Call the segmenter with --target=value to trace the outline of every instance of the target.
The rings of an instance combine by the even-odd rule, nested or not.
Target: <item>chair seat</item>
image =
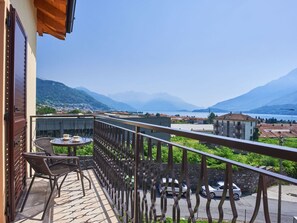
[[[75,165],[64,163],[59,163],[55,164],[49,167],[49,168],[53,174],[54,175],[64,175],[73,171],[77,170],[77,165]]]

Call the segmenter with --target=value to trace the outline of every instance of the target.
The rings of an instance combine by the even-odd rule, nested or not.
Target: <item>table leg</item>
[[[73,146],[73,156],[77,156],[76,155],[77,146]]]

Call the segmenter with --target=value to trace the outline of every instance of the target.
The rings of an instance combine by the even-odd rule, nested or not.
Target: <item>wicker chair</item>
[[[46,155],[51,156],[55,155],[60,156],[66,156],[69,154],[60,154],[54,153],[54,151],[51,143],[50,141],[54,138],[48,137],[42,137],[34,140],[34,144],[37,150],[37,152],[44,152]],[[83,157],[82,161],[82,165],[81,163],[83,169],[88,169],[89,167],[87,162],[91,161]]]
[[[58,196],[60,196],[60,191],[66,177],[68,173],[73,172],[78,172],[80,175],[81,183],[83,192],[83,196],[85,196],[85,192],[84,188],[83,177],[84,176],[81,170],[79,163],[79,157],[63,156],[50,156],[42,155],[39,153],[23,153],[23,156],[33,169],[35,172],[34,174],[28,190],[26,194],[20,211],[22,212],[26,203],[29,194],[34,181],[36,177],[44,178],[49,179],[51,192],[45,206],[41,219],[43,220],[48,207],[49,203],[53,196],[53,193],[56,187],[58,190]],[[62,182],[58,186],[58,178],[63,177]],[[61,160],[65,161],[67,162],[55,162]],[[48,162],[53,160],[54,162]],[[48,163],[54,163],[51,165]]]
[[[34,144],[37,150],[37,152],[42,152],[46,154],[48,156],[67,156],[67,154],[58,154],[54,153],[54,151],[51,143],[50,141],[54,138],[48,137],[42,137],[34,140]],[[53,162],[64,162],[64,160],[60,160],[61,159],[57,160],[49,160],[47,161],[51,163],[49,164],[53,164]],[[77,174],[78,180],[79,178],[79,174]]]
[[[53,155],[56,155],[53,150],[52,145],[50,142],[52,139],[51,137],[43,137],[41,138],[37,138],[34,142],[34,144],[38,151],[43,152],[47,153],[45,154],[51,156]]]

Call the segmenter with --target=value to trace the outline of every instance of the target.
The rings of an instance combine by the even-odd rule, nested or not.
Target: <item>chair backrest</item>
[[[49,142],[53,139],[50,137],[44,137],[40,138],[37,138],[34,142],[35,145],[38,150],[46,153],[46,155],[54,155],[54,150],[53,152],[52,144]]]
[[[47,156],[34,153],[23,153],[23,156],[33,169],[34,170],[36,174],[51,175],[53,175],[52,174],[48,166],[47,161]]]

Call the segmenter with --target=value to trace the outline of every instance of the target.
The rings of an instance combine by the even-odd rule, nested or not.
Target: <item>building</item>
[[[86,116],[77,115],[77,116],[70,117],[64,116],[66,117],[60,116],[59,117],[53,116],[44,117],[40,118],[36,117],[35,120],[35,125],[36,133],[35,131],[36,137],[35,135],[36,138],[48,136],[53,137],[62,137],[63,134],[77,135],[84,136],[93,136],[93,124],[94,118],[92,115]]]
[[[268,124],[262,123],[258,126],[260,137],[265,138],[277,138],[281,137],[290,138],[297,138],[297,124]]]
[[[171,124],[171,128],[173,128],[181,130],[192,131],[197,132],[212,133],[213,131],[213,125],[211,124]]]
[[[257,119],[251,117],[247,115],[241,114],[236,114],[231,113],[216,117],[214,120],[214,134],[224,136],[235,138],[248,140],[252,140],[253,139],[253,135],[257,124]]]
[[[207,119],[205,118],[194,117],[184,116],[171,116],[171,119],[172,123],[177,123],[177,124],[181,123],[196,124],[205,124],[207,123]]]
[[[149,124],[162,126],[167,127],[171,127],[171,119],[170,117],[160,116],[150,116],[135,114],[136,115],[124,114],[120,114],[114,113],[116,114],[109,113],[105,113],[106,116],[114,118],[127,120],[132,121],[145,123]],[[144,133],[145,134],[160,138],[169,141],[170,139],[170,134],[163,132],[158,132],[143,128],[140,128],[140,132]],[[118,125],[120,126],[128,129],[135,130],[130,126],[122,123]],[[107,121],[112,124],[114,123],[111,121]]]
[[[30,121],[29,116],[35,115],[36,97],[36,57],[37,35],[49,34],[59,39],[65,39],[67,33],[72,31],[75,7],[75,0],[62,1],[42,0],[0,0],[0,82],[0,96],[1,100],[0,137],[1,146],[0,153],[1,160],[0,165],[0,190],[1,194],[0,209],[0,222],[9,222],[14,220],[15,209],[18,204],[25,186],[26,178],[26,165],[21,153],[28,150],[30,141],[28,132],[30,131],[28,124]]]

